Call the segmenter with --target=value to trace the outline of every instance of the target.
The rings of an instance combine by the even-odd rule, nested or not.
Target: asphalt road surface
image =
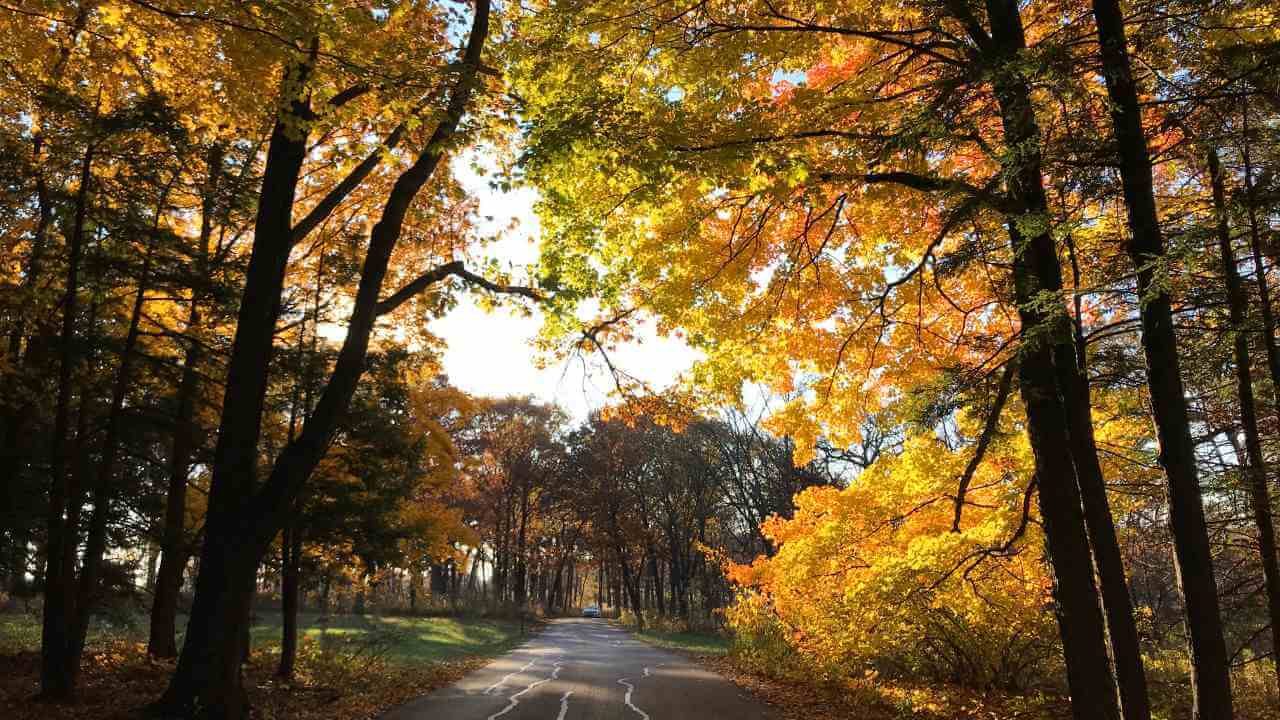
[[[452,685],[418,699],[383,716],[383,720],[761,720],[773,717],[764,706],[728,681],[686,659],[636,640],[630,633],[599,619],[560,619],[525,644]]]

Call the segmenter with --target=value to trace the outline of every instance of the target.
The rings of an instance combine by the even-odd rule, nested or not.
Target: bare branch
[[[469,284],[482,288],[492,293],[519,295],[540,302],[544,300],[543,296],[534,288],[495,283],[466,269],[463,261],[456,260],[436,267],[421,275],[395,292],[390,296],[378,302],[375,311],[377,317],[390,313],[432,285],[450,276],[455,276]]]
[[[960,479],[954,502],[954,516],[951,532],[960,532],[960,524],[966,494],[974,476],[997,429],[1000,416],[1009,396],[1013,378],[1018,364],[1015,359],[1007,364],[1000,380],[996,395],[979,438],[973,455],[966,466]]]

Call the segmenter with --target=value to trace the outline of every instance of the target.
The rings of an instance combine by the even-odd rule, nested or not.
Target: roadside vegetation
[[[540,625],[528,622],[522,632],[520,620],[450,617],[300,614],[300,640],[294,676],[286,679],[279,676],[281,617],[277,611],[254,614],[250,656],[245,664],[246,684],[259,718],[340,718],[352,720],[375,717],[385,710],[452,681],[523,642]],[[0,613],[0,705],[16,720],[31,718],[132,718],[160,690],[173,667],[172,662],[158,661],[146,653],[145,618],[125,615],[96,622],[89,632],[83,685],[76,704],[48,706],[29,702],[39,687],[40,626],[38,617],[29,613]]]

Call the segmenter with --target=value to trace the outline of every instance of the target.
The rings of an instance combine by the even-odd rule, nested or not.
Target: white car
[[[596,606],[588,606],[583,609],[582,614],[583,617],[594,618],[598,618],[601,616],[600,609]]]

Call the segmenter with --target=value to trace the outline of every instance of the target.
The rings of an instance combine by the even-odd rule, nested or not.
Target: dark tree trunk
[[[189,474],[195,446],[195,403],[199,388],[199,365],[202,358],[201,343],[195,338],[190,338],[184,360],[183,371],[177,395],[177,410],[169,461],[169,476],[166,495],[160,566],[157,575],[150,622],[148,653],[157,658],[177,657],[176,634],[176,616],[183,575],[191,554],[185,535],[186,498]],[[198,300],[193,297],[186,327],[189,334],[194,333],[200,319]]]
[[[1230,233],[1223,175],[1216,150],[1210,150],[1207,159],[1217,224],[1217,234],[1229,306],[1230,334],[1233,338],[1233,353],[1242,426],[1245,437],[1246,462],[1244,466],[1246,485],[1255,522],[1259,532],[1259,548],[1269,615],[1273,652],[1280,653],[1280,564],[1277,560],[1275,531],[1253,390],[1247,324],[1247,299],[1238,271]],[[1274,666],[1280,682],[1280,661]]]
[[[330,570],[326,570],[322,577],[321,586],[320,609],[321,615],[327,616],[330,609],[330,596],[332,581]]]
[[[667,616],[664,594],[664,590],[660,567],[658,561],[656,552],[650,547],[649,562],[649,569],[654,585],[654,594],[656,605],[656,611],[661,618]]]
[[[522,483],[519,511],[519,522],[516,539],[514,583],[515,601],[518,608],[523,609],[527,604],[527,590],[526,586],[527,576],[526,534],[529,511],[529,491],[528,486]]]
[[[309,101],[301,98],[311,67],[309,61],[291,65],[282,84],[287,107],[271,133],[255,225],[255,238],[242,297],[228,372],[209,494],[209,504],[191,617],[176,671],[158,705],[165,713],[239,719],[247,713],[247,697],[243,687],[240,664],[247,649],[241,646],[250,606],[249,585],[261,555],[255,543],[254,508],[247,503],[253,496],[264,398],[285,269],[291,243],[291,216],[295,192],[306,149],[306,136],[298,132],[310,113]]]
[[[1121,552],[1093,433],[1088,381],[1082,369],[1076,363],[1076,354],[1071,344],[1058,342],[1053,350],[1069,425],[1070,447],[1083,504],[1084,514],[1094,556],[1107,622],[1107,627],[1124,716],[1128,720],[1148,720],[1151,716],[1148,689],[1132,602]]]
[[[1072,700],[1073,717],[1082,720],[1097,718],[1118,718],[1117,691],[1106,646],[1105,629],[1093,575],[1092,558],[1086,536],[1080,498],[1069,451],[1065,409],[1057,392],[1051,356],[1047,348],[1029,349],[1023,351],[1020,367],[1021,391],[1027,410],[1029,431],[1039,486],[1039,500],[1054,580],[1054,593]]]
[[[617,550],[623,587],[626,597],[626,601],[635,617],[638,629],[643,630],[645,626],[644,612],[640,594],[640,578],[633,573],[620,545]]]
[[[1271,381],[1274,409],[1280,421],[1280,347],[1277,343],[1275,322],[1266,265],[1264,260],[1258,212],[1258,199],[1254,182],[1250,133],[1249,110],[1246,102],[1243,112],[1242,122],[1243,132],[1241,147],[1244,164],[1245,206],[1249,229],[1251,257],[1258,289],[1260,317],[1262,321],[1262,331],[1269,375]]]
[[[177,407],[171,444],[164,524],[161,542],[161,564],[157,576],[150,623],[148,653],[154,657],[168,658],[177,657],[176,634],[176,615],[183,574],[191,553],[185,538],[185,515],[188,478],[196,445],[195,406],[200,389],[199,367],[203,357],[203,347],[199,334],[203,291],[197,286],[210,280],[209,257],[217,195],[223,162],[223,149],[216,143],[209,148],[206,159],[207,173],[203,194],[201,222],[196,250],[197,287],[193,288],[186,322],[187,344],[176,402]]]
[[[305,120],[311,113],[304,91],[318,45],[314,40],[310,59],[292,68],[283,85],[290,107],[273,130],[262,186],[255,235],[230,363],[209,497],[209,509],[191,619],[177,669],[159,706],[169,713],[238,720],[248,712],[239,663],[246,649],[242,629],[247,627],[251,596],[248,589],[261,559],[285,523],[290,510],[313,470],[323,457],[361,377],[373,327],[379,313],[382,284],[411,203],[438,166],[466,108],[481,62],[481,50],[488,32],[489,4],[479,0],[457,81],[450,90],[447,111],[415,162],[397,178],[371,234],[344,340],[328,382],[298,438],[286,445],[260,488],[255,487],[257,452],[269,365],[287,260],[293,241],[290,211],[306,149]],[[443,278],[429,273],[423,280]]]
[[[1119,717],[1118,689],[1112,671],[1098,589],[1094,582],[1092,555],[1087,536],[1077,469],[1072,453],[1071,414],[1064,400],[1054,348],[1066,346],[1074,370],[1074,356],[1064,307],[1046,312],[1037,309],[1038,293],[1061,290],[1061,270],[1048,229],[1027,236],[1022,229],[1021,217],[1007,219],[1014,256],[1014,281],[1022,328],[1019,374],[1039,490],[1039,499],[1054,578],[1054,591],[1074,714],[1078,720]],[[1020,213],[1032,219],[1029,227],[1045,227],[1048,214],[1039,151],[1040,133],[1035,121],[1028,86],[1010,67],[1027,45],[1016,0],[988,0],[987,4],[992,30],[989,44],[998,64],[993,82],[1001,110],[1006,146],[1020,148],[1017,165],[1007,173],[1007,192]]]
[[[281,653],[277,674],[281,678],[292,679],[294,675],[298,643],[298,615],[300,607],[300,587],[302,544],[302,530],[293,523],[286,527],[282,535],[281,545],[282,555],[282,576],[281,599],[282,626]]]
[[[73,598],[80,495],[67,465],[70,453],[69,433],[73,370],[76,363],[75,336],[81,266],[95,147],[91,142],[81,161],[80,183],[76,196],[73,226],[70,232],[59,351],[58,392],[56,403],[50,477],[41,657],[41,697],[55,700],[70,699],[74,694],[79,667],[78,658],[70,656],[77,621]]]
[[[91,616],[100,595],[99,581],[107,543],[107,524],[115,492],[115,477],[120,448],[125,398],[131,385],[135,350],[140,334],[140,327],[160,225],[167,196],[167,188],[157,204],[153,226],[138,281],[126,336],[113,386],[98,474],[92,492],[94,508],[90,520],[79,582],[76,621],[69,651],[71,661],[78,665],[83,651]]]
[[[1169,294],[1158,284],[1156,265],[1165,261],[1165,251],[1155,203],[1151,162],[1129,58],[1123,16],[1118,0],[1092,0],[1101,51],[1102,69],[1110,100],[1115,145],[1119,153],[1121,177],[1131,235],[1126,248],[1136,269],[1147,376],[1159,444],[1159,459],[1166,476],[1176,573],[1185,602],[1192,666],[1193,716],[1207,720],[1228,720],[1233,716],[1228,657],[1224,640],[1211,551],[1200,490]]]
[[[37,112],[33,115],[31,160],[34,173],[37,216],[31,239],[31,248],[23,277],[14,323],[8,334],[6,359],[11,367],[27,369],[35,360],[29,345],[23,353],[23,342],[27,337],[27,324],[43,272],[44,258],[48,248],[49,229],[54,221],[54,201],[48,183],[45,152],[46,138]],[[33,403],[27,400],[19,407],[0,413],[0,500],[5,503],[0,509],[0,538],[5,534],[5,524],[9,525],[11,533],[18,529],[15,504],[17,488],[14,479],[21,466],[31,458],[23,444],[32,414]],[[49,88],[57,88],[63,79],[67,64],[93,9],[92,3],[81,3],[73,20],[65,26],[68,31],[67,39],[59,43],[57,57],[44,80]],[[6,381],[0,391],[7,400],[12,394],[11,375],[6,374]],[[13,545],[17,547],[17,540],[11,538]]]

